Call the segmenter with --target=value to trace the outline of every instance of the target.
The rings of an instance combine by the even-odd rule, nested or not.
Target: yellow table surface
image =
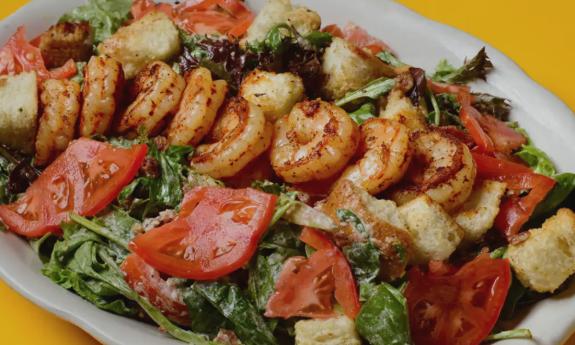
[[[400,2],[428,17],[453,26],[476,36],[502,51],[518,63],[531,77],[556,94],[575,110],[575,94],[573,86],[575,82],[575,72],[573,68],[575,61],[575,25],[573,24],[575,11],[575,1],[569,0],[492,0],[474,1],[452,0],[400,0]],[[0,344],[85,345],[94,345],[99,343],[76,327],[39,308],[19,295],[5,284],[0,282]],[[3,18],[25,4],[27,0],[1,0],[0,9],[0,18]],[[575,339],[568,344],[575,345]]]

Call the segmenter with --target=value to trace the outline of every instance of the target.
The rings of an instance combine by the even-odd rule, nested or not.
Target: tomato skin
[[[78,72],[74,62],[70,60],[63,66],[49,71],[46,67],[39,48],[32,45],[25,38],[25,28],[21,25],[14,34],[9,39],[4,47],[0,51],[0,75],[34,71],[36,72],[39,80],[52,79],[63,79],[72,77]]]
[[[172,276],[197,280],[214,280],[240,269],[248,262],[255,252],[259,241],[267,229],[272,217],[277,197],[250,188],[238,190],[215,187],[201,187],[193,190],[186,194],[179,216],[173,221],[139,236],[130,244],[130,248],[149,264],[161,272]]]
[[[133,179],[143,162],[147,151],[147,145],[136,145],[128,149],[114,147],[108,144],[84,138],[72,142],[68,147],[30,186],[22,198],[10,205],[0,205],[0,219],[7,225],[8,229],[20,235],[31,238],[40,237],[49,232],[58,233],[61,223],[67,220],[69,212],[74,212],[83,216],[94,216],[114,200],[123,188]]]
[[[342,30],[338,25],[332,24],[325,27],[321,30],[324,32],[330,33],[332,36],[342,38],[359,48],[368,50],[370,52],[375,55],[383,51],[391,51],[391,48],[381,40],[372,36],[364,29],[352,23],[348,23]]]
[[[188,309],[183,300],[183,298],[176,287],[169,285],[168,282],[161,277],[159,272],[135,254],[129,254],[126,258],[121,266],[126,281],[131,288],[141,296],[144,297],[170,319],[182,325],[189,325],[189,318]]]
[[[530,190],[526,196],[513,196],[509,197],[501,203],[499,213],[495,220],[494,226],[505,235],[509,241],[520,231],[522,226],[528,221],[536,207],[554,187],[556,182],[552,179],[546,176],[534,173],[530,168],[523,165],[505,160],[492,157],[476,152],[471,152],[476,163],[479,178],[496,180],[507,183],[507,189],[518,193],[524,190]]]
[[[424,272],[418,267],[412,268],[408,275],[408,282],[405,293],[411,325],[412,338],[415,345],[479,345],[490,333],[497,321],[504,304],[511,282],[511,269],[507,259],[492,259],[486,254],[482,254],[456,271],[448,270],[444,273]]]

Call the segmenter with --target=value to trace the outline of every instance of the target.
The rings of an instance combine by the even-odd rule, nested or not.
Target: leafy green
[[[128,245],[130,241],[133,236],[129,236],[125,233],[116,233],[114,230],[101,225],[95,222],[91,221],[84,217],[75,214],[71,214],[70,219],[74,222],[88,229],[94,233],[107,239],[123,248],[128,249]]]
[[[377,57],[386,63],[394,67],[402,67],[407,65],[405,64],[401,61],[392,53],[386,50],[383,51],[377,54]]]
[[[275,208],[270,225],[270,226],[276,223],[279,219],[283,217],[288,210],[296,203],[297,192],[293,191],[289,191],[286,185],[272,182],[266,180],[262,181],[258,180],[252,183],[252,188],[260,190],[267,193],[277,195],[278,197]]]
[[[0,204],[10,203],[11,199],[8,187],[10,173],[13,167],[13,166],[7,159],[0,155]]]
[[[523,145],[519,151],[514,154],[519,157],[537,173],[547,176],[552,177],[556,174],[556,170],[555,166],[547,154],[535,146],[527,132],[516,123],[511,123],[510,127],[514,129],[523,135],[527,139],[527,143]]]
[[[500,314],[500,319],[505,320],[509,320],[513,318],[522,298],[524,297],[528,289],[522,285],[517,278],[513,274],[512,280],[504,305]]]
[[[558,175],[554,176],[555,181],[556,179],[556,184],[546,197],[541,203],[537,205],[532,217],[535,218],[542,216],[547,215],[555,211],[571,194],[575,188],[575,174],[571,173],[563,173]]]
[[[60,18],[60,22],[75,22],[88,21],[94,32],[94,40],[95,44],[103,41],[117,31],[124,22],[130,18],[130,13],[132,2],[131,0],[89,0],[87,4],[80,6],[65,14]]]
[[[71,78],[71,80],[76,82],[82,85],[84,81],[84,69],[87,64],[86,62],[81,61],[76,63],[77,72],[76,75]]]
[[[183,198],[183,186],[187,180],[188,168],[186,158],[195,150],[190,146],[170,146],[164,151],[160,151],[152,140],[149,144],[149,149],[147,160],[158,166],[157,170],[137,178],[124,188],[118,197],[119,204],[128,209],[130,214],[138,219],[142,219],[155,214],[162,210],[179,206]]]
[[[395,85],[395,80],[384,77],[382,77],[372,81],[360,89],[346,94],[343,98],[340,99],[335,102],[336,105],[341,107],[358,100],[367,98],[370,99],[375,100],[380,97],[392,90]]]
[[[305,40],[306,40],[315,47],[320,48],[328,47],[331,43],[333,39],[333,37],[330,33],[318,31],[314,31],[305,36]]]
[[[362,124],[366,121],[371,118],[373,118],[378,117],[374,114],[376,114],[376,108],[374,104],[372,103],[366,103],[356,110],[348,114],[358,125]]]
[[[55,243],[58,237],[52,233],[48,233],[40,238],[36,239],[32,239],[29,241],[30,245],[34,251],[39,257],[44,264],[49,261],[52,250]]]
[[[473,106],[480,112],[484,114],[489,114],[503,121],[507,121],[512,108],[509,100],[504,98],[494,96],[489,94],[483,93],[473,93]]]
[[[439,82],[453,84],[464,84],[477,79],[481,79],[485,80],[487,73],[494,67],[486,53],[485,48],[483,48],[470,60],[465,62],[464,65],[457,69],[450,64],[447,60],[441,60],[437,66],[435,71],[431,78],[433,80]]]
[[[194,288],[190,288],[186,289],[182,289],[184,301],[188,308],[190,320],[190,328],[192,331],[205,334],[216,335],[220,329],[225,327],[227,321],[225,317],[218,312],[216,308],[213,307],[207,299]]]
[[[248,291],[252,300],[257,308],[261,311],[265,310],[268,301],[275,289],[275,285],[284,263],[287,258],[299,255],[303,255],[303,245],[299,238],[300,231],[299,227],[284,221],[280,221],[270,229],[268,233],[260,245],[257,255],[250,265],[248,283]]]
[[[505,255],[507,251],[507,247],[505,245],[494,250],[490,253],[490,258],[495,259],[499,259],[504,258]]]
[[[509,330],[489,335],[483,342],[490,342],[511,339],[532,339],[532,335],[529,329],[512,329],[514,330]]]
[[[275,183],[267,180],[257,180],[253,182],[252,183],[251,187],[267,193],[273,194],[278,196],[282,194],[283,193],[288,193],[289,191],[288,187],[284,184],[279,183]]]
[[[406,300],[399,290],[386,283],[381,283],[372,296],[362,307],[356,319],[356,326],[358,333],[372,345],[407,345],[411,344],[408,316],[407,313]]]
[[[380,270],[380,252],[376,246],[370,241],[364,242],[356,242],[343,248],[344,253],[348,260],[353,270],[355,277],[360,284],[369,283],[373,282],[378,277]]]
[[[447,93],[434,94],[430,92],[430,99],[434,110],[428,114],[428,122],[440,126],[447,126],[451,125],[461,128],[463,127],[459,118],[459,112],[461,107],[455,95]]]
[[[370,236],[368,231],[361,219],[354,213],[350,210],[346,209],[337,209],[336,214],[338,218],[341,222],[347,223],[353,226],[358,233],[366,238]]]
[[[215,179],[208,175],[202,174],[195,171],[189,171],[187,179],[187,186],[191,188],[198,187],[223,187],[225,186],[223,182],[219,180]]]
[[[152,306],[150,302],[131,289],[125,281],[119,266],[123,259],[123,254],[118,256],[118,251],[97,234],[79,224],[74,223],[62,224],[63,237],[55,243],[49,262],[43,268],[43,273],[55,282],[65,288],[71,290],[100,308],[117,314],[134,317],[140,314],[140,310],[144,310],[151,319],[169,334],[178,339],[186,342],[201,345],[214,344],[201,335],[184,330],[176,326],[163,315],[161,311]]]
[[[274,345],[278,344],[276,339],[256,307],[250,303],[249,299],[243,295],[241,289],[236,285],[217,282],[197,282],[192,286],[196,291],[209,301],[210,304],[222,315],[227,319],[231,327],[243,344],[248,345]]]

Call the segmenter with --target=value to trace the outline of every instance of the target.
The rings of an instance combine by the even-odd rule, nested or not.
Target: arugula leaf
[[[129,213],[139,219],[143,219],[149,216],[157,214],[160,211],[169,208],[176,208],[181,202],[183,198],[183,185],[187,180],[188,168],[186,158],[195,150],[190,146],[170,146],[164,151],[160,151],[154,142],[150,140],[147,159],[158,166],[158,171],[148,176],[141,176],[137,178],[124,188],[118,197],[118,201],[120,205],[129,210]],[[157,173],[160,176],[153,176]]]
[[[88,21],[94,32],[94,43],[97,44],[103,41],[117,31],[124,22],[130,18],[130,13],[132,2],[131,0],[89,0],[87,4],[80,6],[65,14],[60,18],[60,22],[75,22]]]
[[[367,98],[374,100],[382,96],[392,90],[395,85],[395,80],[384,77],[382,77],[372,81],[360,89],[358,90],[347,93],[344,97],[340,99],[335,102],[336,105],[341,107],[350,103],[357,100]]]
[[[447,60],[441,60],[438,64],[434,73],[431,77],[432,80],[439,82],[453,84],[464,84],[477,79],[481,79],[485,80],[488,72],[493,68],[493,64],[487,55],[484,47],[470,60],[465,62],[464,65],[457,69],[450,64]]]
[[[409,321],[407,313],[406,299],[400,291],[385,283],[381,283],[376,289],[373,295],[362,307],[356,319],[356,326],[358,333],[372,345],[407,345],[411,344],[409,325]]]
[[[343,248],[343,251],[353,269],[354,275],[360,285],[373,282],[379,275],[381,263],[380,260],[380,252],[376,246],[370,241],[364,242],[356,242]]]
[[[483,342],[491,342],[510,339],[533,339],[532,334],[529,329],[516,329],[504,331],[497,333],[489,335]]]
[[[378,117],[374,114],[376,113],[376,108],[374,104],[372,103],[366,103],[356,110],[348,114],[358,125],[362,124],[366,121],[371,118],[373,118]]]
[[[385,50],[377,54],[377,57],[383,61],[384,62],[394,67],[399,67],[408,66],[401,61],[392,53],[388,51]]]
[[[209,301],[215,309],[228,320],[239,339],[246,345],[278,345],[277,340],[256,307],[243,295],[241,289],[236,285],[217,282],[197,282],[192,286],[196,291]]]

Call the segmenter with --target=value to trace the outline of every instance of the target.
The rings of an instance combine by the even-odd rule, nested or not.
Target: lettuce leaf
[[[479,79],[485,80],[487,73],[493,69],[493,64],[487,55],[484,46],[473,58],[468,61],[465,61],[463,66],[456,68],[450,64],[447,60],[444,59],[439,62],[434,73],[431,77],[431,79],[437,82],[452,84],[464,84]]]
[[[77,22],[88,21],[94,33],[94,42],[97,44],[103,41],[117,31],[124,22],[130,18],[130,13],[132,0],[89,0],[87,4],[78,7],[65,14],[60,18],[60,22]]]

